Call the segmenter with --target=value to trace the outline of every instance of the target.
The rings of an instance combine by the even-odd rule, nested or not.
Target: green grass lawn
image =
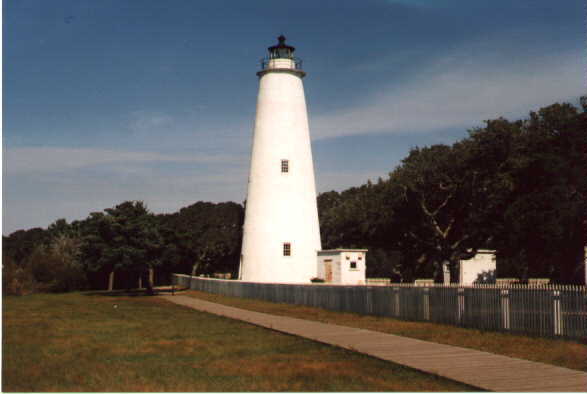
[[[236,321],[199,312],[169,303],[157,297],[108,296],[103,294],[73,293],[58,295],[44,294],[3,298],[2,392],[23,391],[139,391],[178,391],[182,392],[203,391],[471,391],[471,387],[347,351],[282,334]]]
[[[255,311],[311,320],[372,330],[434,342],[475,349],[488,352],[580,370],[587,371],[587,345],[572,341],[524,336],[498,332],[485,331],[432,323],[418,322],[412,322],[380,317],[330,311],[324,309],[311,307],[216,295],[197,291],[189,291],[184,294],[209,301]]]

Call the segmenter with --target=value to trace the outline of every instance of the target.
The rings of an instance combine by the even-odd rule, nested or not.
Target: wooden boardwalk
[[[257,312],[231,307],[181,295],[161,296],[172,302],[205,312],[243,321],[270,329],[358,352],[384,360],[403,365],[428,373],[434,374],[486,390],[504,392],[525,392],[529,391],[548,392],[587,392],[587,373],[579,371],[475,350],[440,344],[373,331]]]

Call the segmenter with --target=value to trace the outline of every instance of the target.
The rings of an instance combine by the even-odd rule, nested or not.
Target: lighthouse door
[[[333,277],[332,264],[332,260],[326,260],[324,261],[325,275],[325,282],[332,282]]]

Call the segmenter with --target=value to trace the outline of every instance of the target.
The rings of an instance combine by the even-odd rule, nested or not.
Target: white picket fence
[[[425,321],[486,330],[503,331],[537,336],[587,339],[587,288],[583,286],[529,285],[477,285],[473,286],[416,284],[366,285],[290,284],[258,283],[194,277],[174,273],[174,285],[216,294],[323,308],[336,311],[382,316],[414,321]]]

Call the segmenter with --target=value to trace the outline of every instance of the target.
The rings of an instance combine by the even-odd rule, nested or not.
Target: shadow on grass
[[[106,290],[91,291],[81,293],[86,296],[94,296],[117,297],[148,297],[162,295],[171,295],[184,293],[189,288],[179,287],[164,286],[154,288],[152,293],[150,293],[145,289],[137,289],[115,290],[110,291]]]

